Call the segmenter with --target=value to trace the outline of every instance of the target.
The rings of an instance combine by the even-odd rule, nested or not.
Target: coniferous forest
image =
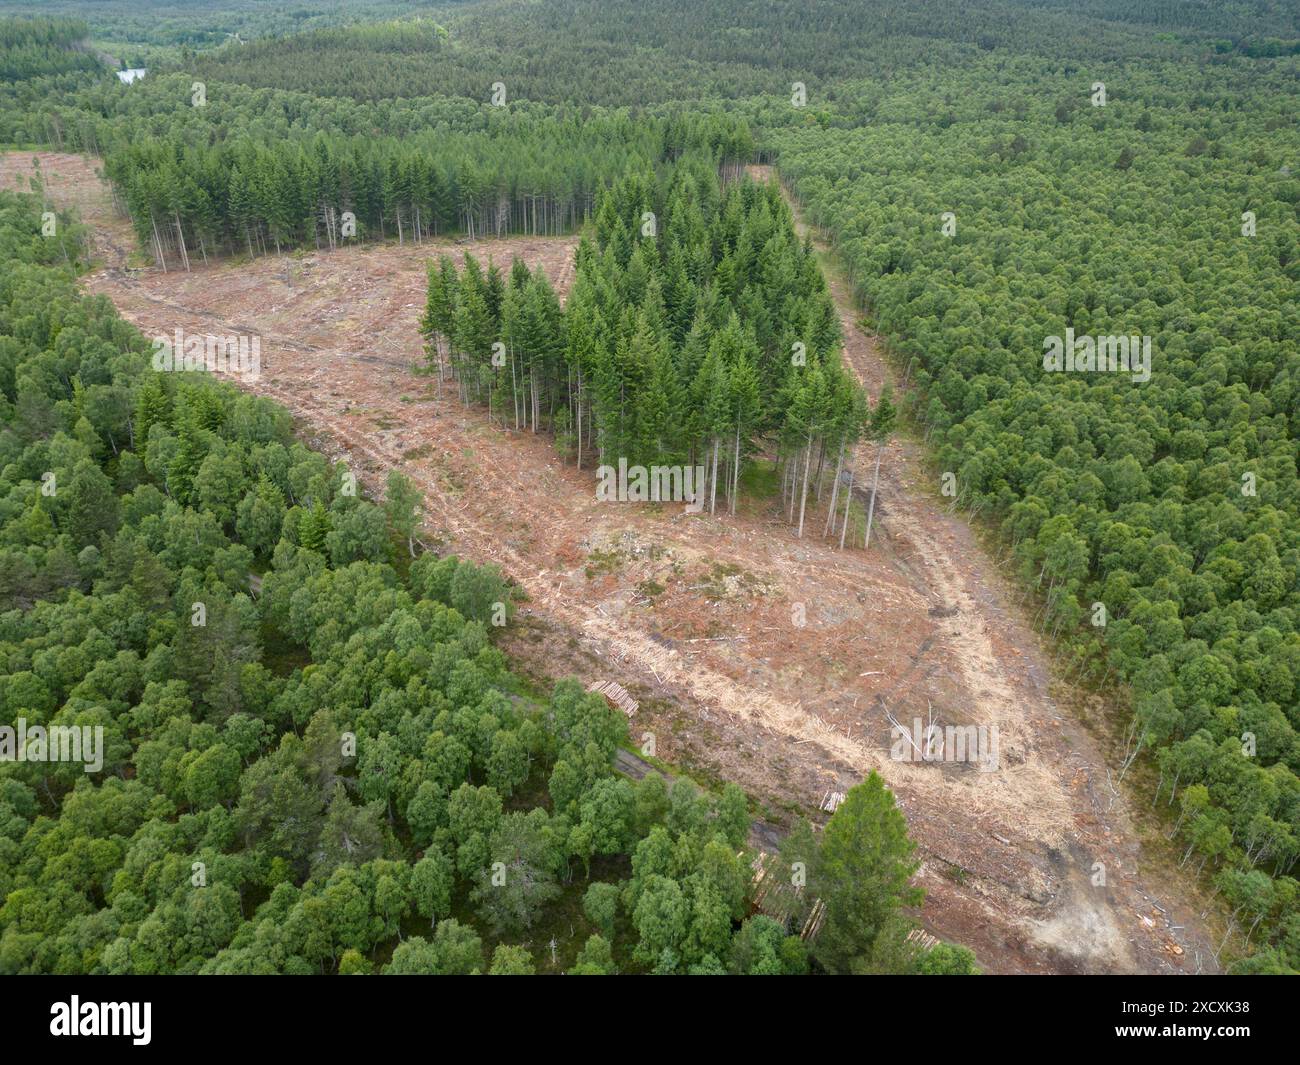
[[[845,450],[893,412],[887,396],[870,415],[863,392],[839,361],[840,325],[814,258],[793,232],[790,214],[777,188],[746,181],[719,187],[711,156],[706,167],[679,165],[665,187],[632,177],[619,181],[602,197],[591,240],[577,250],[578,283],[563,311],[543,274],[531,278],[527,266],[517,259],[506,280],[467,256],[461,272],[446,254],[430,266],[428,304],[422,324],[440,380],[447,365],[464,400],[485,403],[503,422],[536,432],[539,425],[560,435],[580,468],[584,452],[605,467],[622,458],[628,465],[701,467],[708,511],[715,512],[720,498],[733,514],[746,460],[768,439],[781,457],[783,494],[802,537],[810,474],[815,472],[819,497],[828,453],[836,468],[825,534],[833,534],[842,516],[835,505]],[[492,347],[498,337],[506,351],[494,364]]]
[[[1057,682],[1110,709],[1098,731],[1115,758],[1099,784],[1143,811],[1143,846],[1214,931],[1213,970],[1243,975],[1300,973],[1300,128],[1300,11],[1289,2],[985,0],[957,7],[934,0],[465,2],[186,0],[0,2],[0,149],[92,158],[135,245],[131,270],[178,271],[364,248],[426,248],[418,349],[399,353],[438,396],[513,437],[541,435],[567,472],[631,466],[698,469],[707,520],[740,523],[751,502],[788,543],[869,553],[882,457],[904,441],[921,456],[935,495],[995,558],[1050,652]],[[371,494],[281,404],[201,373],[158,373],[150,340],[84,282],[101,265],[84,221],[34,181],[0,196],[0,724],[27,741],[0,739],[0,974],[978,974],[979,951],[924,932],[922,876],[962,878],[960,861],[930,846],[876,771],[821,810],[773,804],[645,754],[626,715],[578,678],[529,676],[501,644],[528,597],[510,572],[426,544],[423,489],[396,470]],[[573,241],[571,283],[518,258],[475,255],[457,244],[522,237]],[[102,733],[95,773],[31,745],[72,730]],[[847,354],[849,325],[873,334],[891,374],[869,388]],[[764,853],[802,878],[780,914],[764,902]],[[112,69],[148,66],[129,86]],[[842,317],[832,280],[854,304]]]

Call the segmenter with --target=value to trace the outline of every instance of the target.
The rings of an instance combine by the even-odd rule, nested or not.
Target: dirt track
[[[871,551],[839,551],[818,539],[820,520],[800,539],[772,508],[751,506],[734,519],[682,514],[679,508],[596,503],[589,472],[563,466],[545,437],[505,431],[410,369],[422,354],[416,323],[424,299],[424,261],[451,243],[345,249],[169,273],[126,270],[131,235],[88,162],[80,157],[40,153],[50,195],[59,203],[76,203],[94,230],[102,266],[85,280],[147,333],[256,333],[262,337],[262,377],[243,386],[281,401],[296,414],[303,436],[350,460],[362,480],[377,490],[388,467],[401,466],[425,491],[428,535],[468,558],[498,561],[530,597],[506,646],[535,675],[617,679],[642,700],[633,734],[653,733],[659,757],[703,775],[737,780],[774,815],[796,808],[814,810],[827,789],[845,790],[874,767],[897,794],[925,860],[920,880],[930,894],[921,918],[932,932],[972,947],[990,972],[1190,972],[1214,969],[1201,924],[1154,871],[1142,869],[1125,799],[1112,791],[1100,743],[1054,701],[1050,665],[1003,577],[964,523],[944,509],[914,444],[895,439],[886,453]],[[940,723],[997,726],[1001,766],[994,773],[952,764],[909,764],[890,759],[889,713],[904,724],[933,714]],[[571,280],[574,238],[471,242],[464,248],[506,267],[514,254],[545,270],[563,294]],[[889,371],[872,338],[859,330],[847,290],[832,278],[848,339],[846,355],[874,397]],[[0,185],[30,172],[30,153],[0,159]],[[1097,862],[1105,864],[1106,887],[1092,885]]]

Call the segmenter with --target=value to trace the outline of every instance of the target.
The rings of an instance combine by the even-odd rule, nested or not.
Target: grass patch
[[[769,590],[767,584],[755,575],[732,563],[720,563],[715,563],[697,587],[707,597],[719,600],[744,596],[756,596],[765,594]]]
[[[621,568],[622,556],[618,550],[594,549],[588,554],[588,561],[584,571],[586,577],[590,580],[599,575],[615,573]]]
[[[746,498],[765,501],[776,497],[780,490],[780,479],[775,461],[758,459],[745,466],[740,477],[740,491],[742,500]]]

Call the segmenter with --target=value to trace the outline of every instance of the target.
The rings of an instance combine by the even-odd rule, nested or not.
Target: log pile
[[[611,705],[623,711],[630,719],[635,713],[639,704],[621,685],[614,681],[597,681],[588,686],[588,691],[603,695]]]

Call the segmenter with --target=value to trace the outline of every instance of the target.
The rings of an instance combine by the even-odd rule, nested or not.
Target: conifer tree
[[[893,430],[896,420],[896,411],[891,401],[887,386],[872,413],[870,421],[870,437],[877,442],[877,452],[869,505],[864,547],[869,547],[871,529],[879,477],[880,462],[889,437]]]
[[[332,522],[329,513],[318,497],[311,507],[301,513],[298,530],[299,545],[304,549],[324,555],[326,539],[332,528]]]
[[[919,865],[912,857],[915,847],[908,838],[906,821],[880,777],[873,771],[863,783],[849,790],[824,830],[812,878],[826,908],[826,917],[814,945],[815,958],[832,974],[868,971],[877,939],[899,916],[900,907],[920,904],[924,893],[909,884]]]
[[[747,350],[742,349],[736,362],[731,370],[729,382],[730,388],[729,402],[734,431],[734,450],[730,494],[730,513],[735,515],[742,463],[751,446],[751,436],[757,428],[761,411],[761,403],[758,378]]]

